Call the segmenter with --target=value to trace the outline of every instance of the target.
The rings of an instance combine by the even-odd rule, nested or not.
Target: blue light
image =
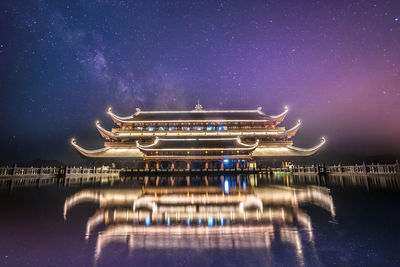
[[[246,186],[247,188],[246,184],[246,183],[247,182],[243,181],[243,189],[246,190]]]
[[[147,127],[148,131],[153,131],[155,129],[152,127],[148,127],[148,129]]]
[[[146,226],[149,226],[150,224],[150,216],[146,216],[145,222]]]
[[[198,223],[200,226],[202,222],[202,221],[200,217],[199,216]]]
[[[167,219],[167,225],[170,226],[170,216],[168,216]]]
[[[208,226],[211,227],[213,226],[213,217],[212,216],[208,216]]]
[[[223,217],[221,215],[221,219],[220,224],[222,227],[224,224]]]
[[[190,226],[190,216],[188,216],[187,219],[187,225]]]
[[[225,194],[229,194],[229,182],[230,181],[226,180],[224,182],[224,188]]]
[[[223,162],[225,164],[229,163],[229,159],[224,159]]]
[[[213,127],[212,126],[208,126],[207,125],[206,130],[209,131],[213,130]]]

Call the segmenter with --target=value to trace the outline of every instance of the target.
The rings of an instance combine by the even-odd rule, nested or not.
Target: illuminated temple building
[[[77,145],[76,141],[72,138],[72,144],[78,152],[87,158],[104,159],[121,159],[144,160],[147,168],[177,168],[179,164],[185,168],[190,169],[192,161],[202,164],[202,168],[224,168],[227,162],[233,167],[239,168],[248,167],[250,163],[257,158],[274,157],[308,156],[317,152],[325,142],[324,137],[319,145],[306,149],[293,146],[292,137],[296,134],[301,124],[300,120],[290,129],[280,126],[288,112],[287,106],[281,114],[273,116],[264,114],[261,107],[254,110],[206,110],[198,103],[192,111],[142,111],[138,107],[133,115],[124,117],[118,116],[109,107],[108,114],[119,127],[108,130],[103,128],[97,120],[96,125],[102,137],[106,139],[104,148],[93,150],[87,150]]]

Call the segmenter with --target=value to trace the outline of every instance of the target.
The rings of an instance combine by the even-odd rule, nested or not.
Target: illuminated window
[[[218,131],[226,131],[227,130],[227,126],[218,126]]]
[[[203,127],[201,126],[197,126],[196,129],[197,130],[199,131],[203,130]]]
[[[206,129],[207,131],[211,131],[215,129],[215,127],[213,126],[207,126]]]
[[[159,127],[158,131],[159,130],[160,131],[164,131],[164,127]]]
[[[173,131],[173,127],[169,127],[168,129],[169,131]]]
[[[149,131],[153,131],[155,129],[152,127],[148,127],[147,130]]]

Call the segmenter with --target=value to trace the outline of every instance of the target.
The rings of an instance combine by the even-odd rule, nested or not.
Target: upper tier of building
[[[133,115],[124,117],[119,116],[113,113],[111,108],[109,108],[108,113],[116,124],[121,125],[119,126],[138,124],[143,125],[147,124],[156,125],[156,124],[163,125],[190,124],[219,123],[231,124],[240,123],[256,123],[276,125],[283,121],[288,112],[287,106],[282,113],[274,116],[263,113],[261,106],[255,110],[203,110],[201,105],[197,104],[194,110],[186,111],[142,111],[138,107]]]
[[[210,159],[241,158],[287,156],[308,156],[317,152],[325,143],[324,137],[319,144],[311,148],[305,149],[294,146],[291,139],[297,132],[301,124],[300,120],[290,129],[276,125],[283,121],[288,112],[287,106],[281,114],[274,116],[264,114],[261,108],[254,110],[205,110],[198,104],[193,111],[142,111],[138,108],[136,113],[130,116],[122,117],[115,115],[110,108],[107,112],[120,127],[110,131],[103,128],[97,120],[96,126],[102,137],[108,140],[103,148],[95,150],[88,150],[78,146],[74,138],[71,143],[82,156],[93,158],[145,158],[170,159],[174,158],[185,159]]]

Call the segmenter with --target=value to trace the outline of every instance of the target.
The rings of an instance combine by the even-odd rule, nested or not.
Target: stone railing
[[[0,177],[8,177],[13,176],[17,177],[34,176],[59,176],[64,177],[78,175],[119,175],[121,169],[110,168],[106,166],[98,167],[72,167],[68,166],[64,167],[19,167],[15,165],[11,167],[7,166],[0,167]]]

